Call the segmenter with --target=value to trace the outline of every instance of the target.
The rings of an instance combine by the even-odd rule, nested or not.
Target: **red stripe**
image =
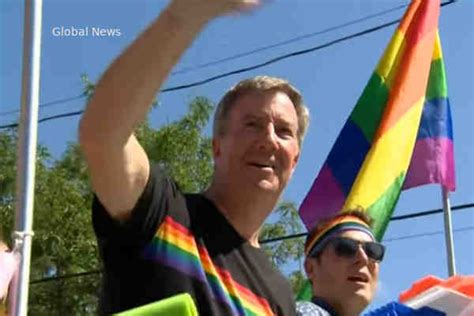
[[[168,225],[174,229],[188,236],[193,236],[191,232],[185,227],[179,223],[177,222],[169,216],[166,216],[164,222],[164,223]]]
[[[431,57],[433,49],[433,41],[435,33],[433,32],[431,38],[425,37],[422,41],[418,43],[416,49],[409,49],[406,53],[406,57],[407,61],[402,65],[400,65],[401,69],[391,90],[390,96],[381,122],[378,130],[374,142],[378,140],[381,136],[395,125],[405,113],[421,99],[425,95],[431,61]]]
[[[272,310],[267,300],[254,294],[252,291],[235,281],[232,277],[229,271],[216,266],[214,264],[206,248],[202,245],[198,245],[197,248],[202,265],[206,273],[213,275],[222,282],[218,282],[218,284],[221,288],[224,286],[223,290],[226,295],[232,295],[237,299],[241,300],[244,308],[250,308],[259,312],[263,311],[270,315],[273,315]],[[174,236],[189,243],[193,242],[194,238],[193,234],[185,227],[173,219],[169,216],[166,216],[163,222],[165,229],[170,229],[170,233]]]
[[[413,0],[405,13],[403,18],[398,27],[399,31],[403,33],[405,35],[408,29],[412,22],[412,20],[416,13],[418,8],[419,7],[422,0]]]
[[[421,99],[425,94],[428,80],[436,33],[439,10],[439,0],[428,0],[421,3],[407,30],[406,39],[405,51],[401,52],[403,60],[398,67],[395,82],[391,89],[389,99],[381,122],[374,141],[395,125],[405,113]]]
[[[243,306],[248,308],[248,307],[261,309],[265,310],[268,314],[273,314],[273,313],[266,299],[260,297],[253,293],[252,291],[235,281],[227,270],[221,268],[214,265],[206,249],[202,246],[198,246],[200,257],[206,272],[213,274],[211,267],[215,269],[217,275],[214,275],[219,279],[220,279],[225,286],[226,290],[223,291],[229,295],[229,293],[238,299],[239,295],[244,299]],[[234,293],[236,289],[239,293]]]
[[[416,45],[417,42],[421,40],[426,36],[427,36],[438,28],[438,21],[440,6],[439,0],[426,0],[421,2],[415,15],[412,21],[407,30],[404,31],[405,34],[406,46]]]

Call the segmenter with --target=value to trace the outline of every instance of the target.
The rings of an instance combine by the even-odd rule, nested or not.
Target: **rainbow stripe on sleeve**
[[[151,243],[145,250],[145,257],[177,270],[185,274],[202,282],[208,286],[209,292],[215,299],[227,305],[235,315],[274,315],[268,302],[234,280],[231,274],[226,270],[219,267],[214,264],[205,247],[197,244],[192,233],[188,229],[177,222],[169,216],[167,216],[154,237]]]
[[[439,0],[413,0],[409,7],[350,116],[345,124],[318,175],[300,207],[300,215],[309,230],[317,221],[341,211],[360,206],[364,207],[374,220],[374,232],[377,238],[381,239],[402,189],[429,183],[440,183],[449,190],[455,190],[452,127],[446,86],[445,73],[438,32]]]

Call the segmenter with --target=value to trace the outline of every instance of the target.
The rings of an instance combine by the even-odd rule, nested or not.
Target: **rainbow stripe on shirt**
[[[145,257],[160,263],[207,284],[210,293],[217,300],[226,304],[235,315],[274,315],[267,300],[254,294],[252,291],[235,281],[231,276],[230,272],[215,265],[205,247],[196,243],[193,233],[169,216],[166,216],[150,244],[145,250]]]

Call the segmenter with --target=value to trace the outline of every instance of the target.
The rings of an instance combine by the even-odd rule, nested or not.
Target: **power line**
[[[181,74],[190,72],[210,66],[215,65],[229,61],[247,56],[273,48],[289,44],[304,39],[327,33],[374,18],[398,10],[407,6],[407,4],[404,4],[382,11],[353,20],[334,26],[318,31],[306,34],[283,41],[244,52],[217,60],[204,63],[205,64],[199,64],[194,66],[184,67],[171,73],[171,75]],[[85,97],[85,94],[81,94],[80,96],[54,101],[40,105],[40,107],[45,107],[72,100]],[[0,116],[3,116],[17,113],[21,111],[17,109],[4,112],[0,112]]]
[[[432,236],[437,235],[444,234],[444,231],[433,231],[435,232],[422,233],[404,236],[396,237],[397,238],[384,239],[384,243],[386,242],[390,242],[415,238]],[[474,229],[474,226],[468,226],[466,227],[459,228],[457,229],[453,229],[453,232],[462,232],[472,230]]]
[[[101,269],[94,270],[83,272],[56,276],[43,278],[36,280],[31,281],[30,284],[34,284],[43,283],[51,281],[62,280],[71,278],[91,275],[103,273]],[[444,231],[436,231],[434,232],[422,233],[392,238],[383,240],[385,242],[390,242],[407,239],[436,235],[444,233]],[[390,221],[396,220],[400,220],[436,214],[432,212],[438,213],[444,211],[441,209],[437,209],[435,210],[427,211],[410,214],[411,218],[406,215],[402,219],[401,216],[397,217],[392,217]],[[297,234],[270,239],[260,241],[260,244],[264,244],[269,243],[290,239],[303,237],[307,235],[307,233],[301,233]],[[466,209],[474,207],[474,202],[469,204],[464,204],[452,207],[452,211],[457,210]],[[461,232],[470,230],[474,229],[474,226],[468,226],[460,228],[452,230],[455,232]]]
[[[161,90],[161,92],[168,92],[180,90],[198,86],[206,84],[223,78],[242,73],[261,68],[286,59],[306,54],[335,45],[336,44],[342,42],[374,32],[398,23],[401,20],[399,19],[356,33],[328,42],[324,44],[312,47],[307,49],[301,50],[283,55],[255,65],[242,68],[193,82],[193,83],[184,84],[168,88]]]
[[[184,67],[173,72],[172,71],[172,75],[181,74],[191,72],[200,69],[219,64],[229,61],[244,57],[251,55],[270,49],[282,46],[296,42],[301,40],[331,32],[345,27],[363,22],[373,18],[381,16],[408,6],[408,4],[404,4],[395,7],[356,19],[349,21],[339,25],[334,26],[318,31],[306,34],[286,40],[244,52],[233,55],[220,59],[200,64],[194,66]]]
[[[85,272],[75,273],[57,276],[43,278],[36,280],[31,281],[30,284],[35,284],[47,282],[51,281],[62,280],[77,277],[79,277],[91,275],[98,274],[102,272],[102,270],[97,269],[95,270],[87,271]]]
[[[31,285],[52,281],[56,281],[73,278],[91,275],[99,274],[103,272],[102,270],[92,270],[90,271],[63,275],[61,276],[49,277],[36,280],[30,282]],[[383,242],[390,242],[409,239],[424,237],[430,236],[439,235],[444,233],[444,231],[437,231],[433,232],[415,234],[387,239]],[[472,230],[474,229],[474,226],[468,226],[460,228],[456,229],[453,229],[453,232],[462,232]]]
[[[242,68],[232,71],[197,81],[192,83],[175,86],[161,90],[162,93],[185,89],[206,84],[213,81],[237,74],[261,68],[280,61],[301,55],[307,54],[314,51],[326,48],[345,41],[368,34],[375,32],[388,27],[399,23],[402,19],[397,19],[350,35],[342,37],[324,44],[280,56],[258,64],[251,66]],[[451,0],[441,4],[442,7],[453,3],[457,0]]]
[[[224,58],[213,61],[208,62],[194,66],[184,67],[175,71],[170,74],[172,75],[181,74],[191,72],[200,69],[215,65],[251,55],[270,49],[282,46],[315,36],[320,35],[334,31],[345,27],[363,22],[371,19],[377,17],[396,11],[408,6],[408,4],[404,4],[398,6],[356,19],[334,26],[315,32],[309,33],[286,40],[265,46],[260,47],[253,50],[248,51],[229,56]],[[457,0],[452,0],[441,3],[441,6],[444,6],[456,1]]]
[[[409,219],[437,214],[441,213],[445,210],[441,209],[435,209],[431,210],[404,215],[391,217],[389,221],[393,221]],[[302,233],[299,233],[280,237],[262,240],[259,242],[262,244],[270,243],[290,239],[303,237],[307,235],[307,231]],[[469,204],[464,204],[451,207],[451,211],[456,211],[465,209],[474,208],[474,203],[467,203]]]
[[[38,120],[38,123],[42,123],[47,121],[61,118],[75,116],[82,114],[84,111],[85,110],[80,110],[78,111],[65,113],[51,116],[46,117]],[[0,129],[5,129],[18,127],[19,124],[17,123],[10,123],[12,124],[4,125],[0,126]]]
[[[258,64],[242,68],[207,78],[190,83],[174,86],[160,90],[161,93],[164,93],[181,90],[203,85],[223,78],[242,73],[261,68],[286,59],[306,54],[329,47],[342,42],[368,34],[372,33],[396,24],[402,20],[398,19],[387,23],[374,27],[346,36],[337,39],[324,44],[301,50],[283,55]],[[70,112],[47,117],[38,121],[40,123],[54,119],[56,119],[78,115],[84,111],[78,111],[76,112]],[[0,125],[0,129],[11,128],[18,127],[18,122],[5,125]],[[443,6],[451,4],[455,2],[455,0],[451,0],[441,4]]]
[[[64,103],[83,98],[87,97],[85,93],[81,93],[80,95],[75,96],[62,99],[60,99],[44,103],[45,104],[38,105],[42,108],[48,107]],[[11,110],[3,112],[0,112],[0,116],[4,116],[12,114],[18,113],[22,110],[18,109],[14,109],[16,110]]]
[[[298,51],[280,56],[259,64],[239,69],[218,75],[197,81],[192,83],[184,84],[163,89],[159,92],[164,93],[186,89],[202,85],[233,75],[246,72],[267,66],[285,59],[309,53],[318,50],[323,49],[344,41],[367,34],[371,33],[376,31],[398,23],[401,20],[399,19],[357,33],[334,40],[324,44],[307,49]],[[74,114],[71,112],[61,114],[47,117],[37,122],[40,123],[53,119],[56,119],[73,116],[81,114],[84,111],[79,111]],[[5,125],[1,125],[0,129],[11,128],[18,127],[18,122]]]

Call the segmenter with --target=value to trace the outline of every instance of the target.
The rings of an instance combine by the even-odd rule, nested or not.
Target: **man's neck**
[[[312,301],[328,311],[331,316],[359,316],[363,310],[355,306],[351,306],[348,302],[341,302],[337,299],[335,300],[327,299],[323,297],[315,295],[317,296],[313,296]]]
[[[343,315],[339,313],[327,300],[321,297],[317,296],[313,296],[312,301],[314,303],[325,310],[332,316],[340,316]]]
[[[226,185],[220,185],[213,183],[203,194],[215,204],[218,209],[226,218],[236,231],[254,247],[259,247],[258,238],[260,228],[265,220],[274,208],[279,198],[254,190],[251,192],[229,192]]]

